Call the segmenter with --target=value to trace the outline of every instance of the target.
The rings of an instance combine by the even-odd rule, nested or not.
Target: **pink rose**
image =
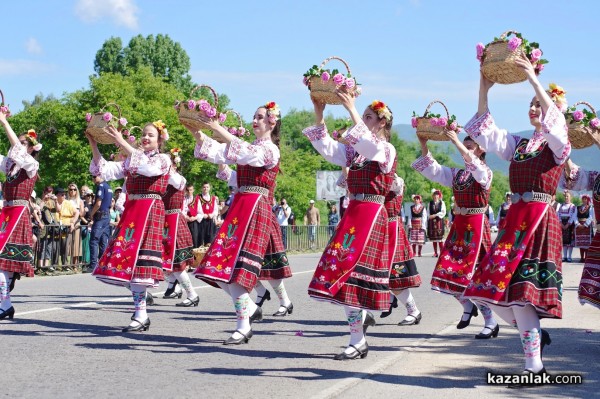
[[[126,129],[125,128],[122,132],[122,135],[126,137],[128,137],[130,135],[130,131]]]
[[[590,126],[596,129],[600,127],[600,120],[597,118],[593,118],[590,122]]]
[[[219,122],[221,123],[225,122],[226,118],[227,120],[227,115],[223,113],[220,113],[219,116]]]
[[[236,128],[231,127],[231,128],[228,129],[228,132],[234,135],[237,135],[237,131]]]
[[[113,153],[110,154],[110,159],[113,160],[114,160],[115,156],[115,154]]]
[[[134,143],[136,140],[135,136],[131,135],[128,138],[129,142]]]
[[[325,82],[329,81],[330,77],[330,74],[326,71],[324,71],[321,76],[321,79]]]
[[[303,84],[307,86],[308,86],[309,80],[309,78],[305,76],[304,78],[303,76]]]
[[[240,135],[244,135],[246,133],[246,129],[244,127],[240,127],[239,129]]]
[[[456,122],[452,122],[450,125],[450,130],[457,131],[458,127],[458,126]]]
[[[544,64],[538,64],[536,67],[536,71],[537,69],[538,73],[542,71],[543,71],[544,67]]]
[[[412,117],[411,120],[411,125],[413,128],[417,128],[418,124],[418,119],[416,117]]]
[[[201,100],[198,102],[199,108],[200,110],[205,112],[211,108],[210,104],[205,100]]]
[[[434,117],[432,118],[430,118],[430,125],[433,126],[437,126],[438,124],[438,118]]]
[[[91,121],[92,117],[91,113],[86,113],[85,120],[89,123]],[[3,109],[1,109],[2,112],[7,112]],[[3,107],[1,108],[5,108],[7,107]]]
[[[541,50],[536,48],[537,49],[533,49],[531,53],[531,61],[532,63],[536,62],[540,59],[542,55],[542,51]]]
[[[334,75],[333,80],[336,85],[340,85],[344,83],[345,79],[345,78],[341,73],[337,73],[339,74]]]
[[[205,111],[206,116],[208,116],[210,118],[214,118],[217,114],[217,112],[215,108],[211,107],[209,107],[209,109]]]
[[[447,125],[447,121],[448,121],[446,117],[440,117],[438,120],[438,126],[439,126],[443,127]]]
[[[582,120],[584,118],[584,114],[582,111],[578,110],[576,110],[572,115],[573,120],[578,122]]]
[[[107,122],[111,121],[112,117],[113,117],[111,113],[110,112],[106,112],[103,116],[103,120],[106,122]]]
[[[189,110],[193,110],[196,106],[196,102],[194,100],[190,100],[187,102],[187,106]]]
[[[335,129],[332,133],[332,137],[337,140],[339,136],[339,132],[336,130]]]
[[[122,126],[126,126],[128,122],[126,118],[123,117],[119,119],[119,124]]]
[[[476,50],[477,56],[476,58],[480,61],[481,61],[485,48],[486,47],[482,44],[484,43],[477,43],[476,46]]]
[[[269,123],[276,123],[277,121],[277,117],[273,115],[269,115],[268,117]]]
[[[523,40],[518,37],[514,36],[508,42],[508,46],[509,50],[513,51],[515,50],[521,45],[522,41]]]
[[[346,84],[347,88],[351,89],[355,87],[355,82],[354,78],[347,78],[345,81],[345,86]]]

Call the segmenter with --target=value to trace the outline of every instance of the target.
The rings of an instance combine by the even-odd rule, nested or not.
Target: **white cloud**
[[[56,68],[52,65],[43,63],[35,61],[19,59],[20,60],[6,60],[0,59],[0,75],[14,76],[19,75],[37,75],[45,73],[50,71]]]
[[[115,22],[117,26],[122,26],[134,30],[138,29],[138,15],[139,9],[135,3],[135,0],[106,0],[102,1],[94,0],[79,0],[75,7],[75,12],[78,17],[85,22],[90,23],[107,19]]]
[[[44,51],[43,50],[37,39],[36,39],[32,37],[26,41],[26,48],[28,53],[36,55],[40,54]]]

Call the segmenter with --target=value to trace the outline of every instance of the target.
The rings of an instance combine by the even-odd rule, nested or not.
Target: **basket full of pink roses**
[[[593,136],[600,134],[600,121],[593,106],[585,101],[579,101],[567,109],[565,113],[565,118],[568,125],[568,134],[572,147],[576,149],[581,149],[589,147],[595,144]],[[583,105],[590,109],[577,109],[577,105]]]
[[[329,104],[341,104],[341,101],[335,92],[341,88],[357,96],[361,93],[355,78],[351,74],[350,68],[346,61],[336,56],[332,56],[325,59],[319,66],[313,65],[303,76],[303,83],[307,86],[310,91],[312,98],[322,103]],[[345,66],[347,73],[345,74],[335,69],[325,69],[325,64],[334,59],[339,61]]]
[[[194,87],[190,93],[190,99],[186,101],[176,101],[174,106],[178,113],[179,121],[189,130],[194,133],[202,129],[208,129],[209,127],[198,119],[199,114],[214,120],[224,121],[227,115],[218,113],[218,96],[214,89],[207,85],[199,85]],[[193,99],[192,97],[196,91],[203,88],[207,88],[212,96],[212,105],[207,99]]]
[[[105,130],[108,126],[112,126],[116,128],[120,131],[125,128],[128,122],[126,118],[122,117],[121,108],[115,103],[108,103],[97,112],[93,114],[87,113],[85,118],[87,123],[86,133],[90,135],[98,144],[110,144],[114,143],[113,139],[107,135]],[[110,106],[117,108],[118,116],[104,110]]]
[[[490,43],[484,46],[481,42],[476,45],[477,57],[481,64],[481,69],[484,76],[495,83],[506,84],[516,83],[525,81],[527,77],[523,69],[515,64],[515,60],[524,56],[533,64],[536,74],[539,74],[544,68],[548,61],[541,58],[543,54],[537,42],[530,42],[524,38],[519,32],[513,31],[507,31]]]
[[[449,141],[449,139],[444,133],[449,130],[452,130],[458,132],[461,128],[456,121],[455,115],[450,115],[445,104],[438,100],[434,100],[427,106],[423,116],[419,116],[413,111],[411,122],[412,127],[416,129],[416,133],[418,137],[434,141]],[[435,114],[430,112],[430,108],[438,102],[443,107],[446,112],[446,116]]]

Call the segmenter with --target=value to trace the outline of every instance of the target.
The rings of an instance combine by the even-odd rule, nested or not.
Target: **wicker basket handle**
[[[448,110],[444,103],[439,100],[434,100],[427,106],[425,111],[423,115],[425,118],[429,110],[433,104],[438,103],[442,105],[446,112],[447,117],[449,120],[450,116]]]
[[[139,129],[141,133],[143,131],[142,127],[135,125],[128,129],[129,133],[132,134],[133,134],[134,129]]]
[[[119,120],[121,118],[122,114],[121,115],[121,110],[118,104],[114,103],[109,103],[107,104],[101,108],[100,112],[104,112],[104,109],[109,106],[113,106],[117,108],[119,116]]]
[[[351,76],[351,71],[349,66],[346,62],[346,61],[339,57],[335,56],[330,56],[332,57],[329,57],[324,60],[319,67],[319,69],[321,69],[330,61],[334,59],[339,61],[343,63],[347,70],[347,74]]]
[[[578,105],[584,105],[588,107],[592,112],[592,113],[596,115],[596,112],[593,106],[587,102],[583,101],[580,101],[573,104],[573,107],[576,107]]]
[[[520,33],[518,31],[514,30],[509,30],[505,32],[500,35],[499,39],[502,40],[506,39],[506,37],[512,33],[516,35],[516,34]]]
[[[0,90],[0,95],[1,99],[0,103],[3,104],[5,103],[5,100],[4,95],[1,89]]]
[[[217,109],[218,109],[218,98],[217,94],[213,88],[211,86],[202,84],[203,85],[199,85],[193,88],[190,93],[190,96],[191,98],[195,91],[204,87],[209,89],[213,97],[214,101],[214,108]]]
[[[241,127],[243,127],[243,121],[241,115],[237,112],[233,110],[228,110],[224,113],[228,114],[230,113],[234,114],[238,119],[240,128]]]

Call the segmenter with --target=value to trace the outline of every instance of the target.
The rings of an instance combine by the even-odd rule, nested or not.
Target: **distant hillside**
[[[600,156],[600,150],[595,146],[581,150],[573,150],[571,156],[574,162],[586,169],[591,169],[595,170],[599,169],[598,157]],[[400,139],[410,142],[417,142],[416,130],[410,124],[399,124],[392,127],[398,135]],[[501,159],[494,154],[487,154],[486,159],[488,164],[493,171],[500,171],[508,176],[508,167],[509,163]],[[451,147],[452,159],[458,163],[462,163],[461,157],[453,146],[448,142],[438,142],[441,148],[446,148]],[[531,137],[532,131],[530,130],[514,133],[524,137]],[[461,135],[465,135],[464,131]]]

